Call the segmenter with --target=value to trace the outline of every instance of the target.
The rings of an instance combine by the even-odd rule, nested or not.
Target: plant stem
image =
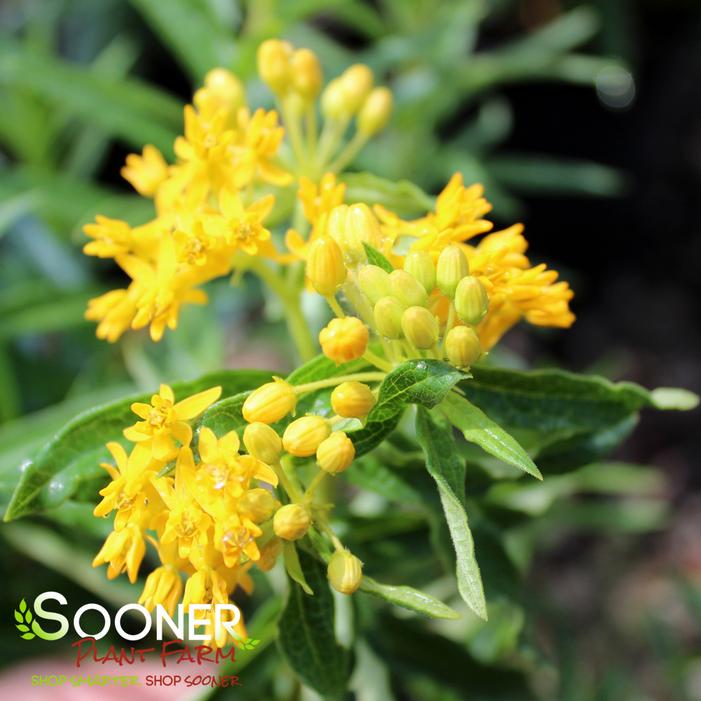
[[[301,309],[300,296],[301,291],[294,288],[272,268],[259,258],[250,256],[244,266],[259,276],[265,283],[279,298],[284,307],[287,326],[295,344],[298,352],[303,361],[311,360],[316,354],[316,349],[306,320]]]
[[[296,394],[301,394],[329,387],[332,387],[347,381],[370,382],[383,380],[385,377],[385,372],[365,372],[323,379],[318,381],[295,386],[293,388]]]

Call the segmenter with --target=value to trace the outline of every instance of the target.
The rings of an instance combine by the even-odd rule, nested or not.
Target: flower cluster
[[[114,529],[94,559],[93,566],[107,563],[109,579],[125,572],[134,583],[150,542],[162,563],[148,575],[140,601],[149,611],[161,603],[172,616],[177,604],[227,604],[236,586],[250,593],[254,587],[248,571],[255,565],[265,572],[273,567],[284,544],[304,538],[312,525],[329,537],[336,551],[329,559],[329,580],[338,591],[349,594],[359,588],[363,564],[343,547],[328,525],[328,505],[315,503],[315,493],[325,476],[337,474],[350,467],[356,453],[352,442],[345,432],[332,428],[346,418],[364,419],[375,404],[375,393],[358,379],[379,379],[376,373],[364,373],[352,379],[335,378],[331,402],[337,416],[329,418],[310,414],[292,420],[280,435],[271,424],[284,420],[296,407],[298,397],[329,384],[324,382],[294,387],[279,378],[256,389],[246,399],[242,412],[247,424],[243,433],[243,448],[238,434],[234,430],[218,438],[210,428],[200,427],[194,451],[191,422],[220,397],[221,387],[212,388],[176,403],[172,389],[165,385],[147,403],[133,403],[132,410],[141,420],[124,430],[124,437],[134,444],[129,454],[119,442],[107,444],[115,464],[103,463],[112,480],[101,492],[102,499],[93,512],[97,517],[114,514]],[[317,471],[304,487],[291,462],[291,457],[316,459]],[[219,648],[231,642],[225,629],[216,630],[214,619],[209,621],[214,641]],[[243,639],[246,631],[242,622],[234,628]]]
[[[464,187],[461,176],[456,174],[437,199],[435,211],[419,219],[407,222],[378,205],[373,213],[365,204],[337,205],[327,213],[324,232],[311,242],[307,259],[307,277],[318,293],[326,297],[337,317],[318,336],[323,352],[339,364],[362,357],[382,368],[410,358],[429,357],[446,360],[458,367],[467,367],[481,358],[521,317],[536,325],[568,327],[575,319],[568,306],[573,293],[566,282],[557,282],[558,274],[542,265],[532,267],[525,253],[527,246],[520,224],[487,235],[475,245],[471,240],[491,229],[491,223],[482,217],[491,209],[478,186]],[[384,358],[372,357],[367,349],[371,331],[375,332],[382,345]],[[336,296],[339,292],[357,316],[347,317]]]
[[[162,154],[151,145],[128,157],[122,174],[141,195],[154,200],[156,218],[140,226],[130,227],[126,222],[101,216],[84,228],[91,241],[83,248],[87,255],[114,259],[131,281],[126,289],[113,290],[91,301],[85,317],[98,323],[97,336],[114,342],[128,329],[149,327],[152,340],[160,340],[166,328],[175,329],[182,304],[204,304],[208,299],[201,286],[209,280],[229,274],[235,266],[245,269],[256,257],[290,263],[296,256],[278,250],[266,222],[276,201],[275,193],[299,181],[302,191],[310,192],[323,173],[340,170],[387,121],[391,110],[391,93],[385,88],[373,88],[373,75],[366,66],[356,65],[328,84],[319,101],[324,120],[320,134],[317,128],[317,99],[323,83],[320,64],[314,53],[275,39],[261,44],[258,58],[260,75],[276,95],[279,110],[252,110],[246,105],[243,85],[237,77],[222,68],[212,70],[184,112],[184,135],[174,140],[175,164],[169,165]],[[355,116],[355,135],[347,142],[346,133]],[[279,124],[279,112],[284,116],[286,130]],[[308,195],[305,210],[311,218]]]

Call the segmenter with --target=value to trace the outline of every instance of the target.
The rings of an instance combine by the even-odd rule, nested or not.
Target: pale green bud
[[[385,87],[379,87],[372,90],[366,99],[361,108],[357,118],[358,131],[370,137],[385,127],[392,112],[393,98],[391,91]]]
[[[373,312],[375,325],[379,333],[383,336],[389,339],[398,339],[402,337],[402,330],[401,321],[404,308],[400,302],[394,297],[388,296],[381,299],[375,304]]]
[[[437,343],[439,332],[439,327],[437,317],[424,307],[416,306],[411,306],[403,312],[401,323],[403,332],[408,341],[418,349],[425,350],[432,348]]]
[[[428,299],[425,289],[413,275],[403,270],[395,270],[389,275],[392,293],[405,307],[414,306],[426,306]]]
[[[444,249],[439,256],[437,266],[437,284],[443,294],[451,298],[455,296],[455,291],[461,279],[470,273],[467,259],[463,251],[459,245],[453,244]]]
[[[391,295],[391,286],[389,274],[384,270],[378,266],[369,264],[361,268],[358,274],[358,283],[361,290],[368,298],[373,305],[377,303],[379,299]]]
[[[467,326],[456,326],[448,331],[445,340],[445,348],[448,359],[451,364],[460,368],[465,368],[470,366],[480,358],[481,354],[481,348],[478,336],[473,329]]]
[[[455,295],[455,308],[460,319],[466,323],[473,325],[478,324],[484,317],[487,311],[489,301],[486,290],[483,284],[475,277],[468,275],[461,280],[457,287]]]
[[[413,276],[423,287],[426,293],[430,295],[434,288],[436,283],[436,269],[431,255],[426,252],[412,252],[407,255],[404,262],[404,270]]]
[[[347,549],[343,549],[335,552],[328,563],[327,574],[331,586],[339,592],[345,594],[352,594],[358,589],[362,580],[362,562]]]

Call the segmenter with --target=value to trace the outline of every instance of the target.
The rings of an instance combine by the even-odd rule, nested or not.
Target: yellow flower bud
[[[268,489],[260,488],[253,488],[245,492],[240,498],[237,505],[238,512],[244,514],[256,523],[261,523],[269,519],[272,515],[275,508],[275,499]]]
[[[334,295],[340,285],[345,281],[347,274],[342,252],[339,246],[333,238],[326,236],[315,240],[310,247],[306,268],[307,276],[318,293],[325,296]]]
[[[391,286],[389,276],[387,272],[378,266],[369,264],[362,267],[358,274],[358,283],[361,290],[368,298],[373,305],[383,297],[391,295]]]
[[[299,504],[288,504],[280,508],[275,514],[273,520],[273,528],[276,535],[281,538],[292,541],[302,538],[308,530],[311,522],[310,515],[306,508]]]
[[[219,110],[226,110],[232,118],[239,108],[245,104],[245,92],[243,84],[237,76],[223,68],[216,68],[209,71],[205,76],[204,87],[196,91],[193,100],[198,110],[213,113]]]
[[[304,100],[309,101],[313,100],[318,94],[321,88],[323,80],[323,74],[319,60],[315,53],[309,49],[303,48],[293,52],[290,62],[291,75],[294,88],[301,96]]]
[[[344,594],[353,594],[359,587],[362,580],[362,565],[364,564],[347,549],[343,549],[335,552],[328,563],[327,574],[331,586],[337,591]]]
[[[356,113],[362,106],[372,89],[374,78],[372,72],[368,66],[364,64],[356,64],[351,66],[341,75],[340,80],[344,95],[344,106],[346,114],[352,115]]]
[[[328,420],[320,416],[314,415],[308,415],[295,420],[289,424],[284,432],[282,440],[284,449],[292,455],[299,457],[308,457],[314,455],[321,442],[330,435],[330,426]]]
[[[280,438],[276,431],[267,424],[257,421],[247,425],[243,434],[243,442],[249,454],[267,464],[276,464],[279,460],[280,454],[282,451],[282,443]]]
[[[457,287],[455,295],[455,308],[460,319],[466,323],[473,325],[478,324],[484,317],[487,311],[489,299],[483,284],[475,277],[467,275],[461,280]]]
[[[370,411],[374,406],[376,402],[375,396],[367,385],[356,381],[348,381],[340,384],[333,390],[330,400],[333,411],[338,415],[347,418],[363,418],[368,415]]]
[[[342,84],[340,79],[336,78],[328,83],[321,97],[321,109],[322,113],[326,119],[338,119],[345,115],[345,96]]]
[[[453,365],[460,368],[464,368],[468,367],[478,360],[481,354],[481,350],[479,338],[473,329],[467,326],[456,326],[449,330],[445,339],[445,349],[449,362]]]
[[[432,348],[438,340],[439,327],[437,317],[424,307],[412,306],[405,310],[402,316],[402,329],[406,338],[417,348],[423,350]]]
[[[352,463],[355,456],[355,448],[353,443],[344,431],[338,431],[333,433],[320,444],[316,452],[316,457],[319,467],[326,472],[330,474],[337,474],[347,469]]]
[[[419,281],[411,274],[403,270],[395,270],[389,275],[393,297],[394,295],[404,307],[415,306],[423,306],[427,304],[428,299],[426,291]]]
[[[460,280],[469,273],[469,268],[467,259],[463,251],[460,246],[456,244],[452,244],[447,247],[440,253],[437,264],[437,283],[439,288],[443,294],[451,298],[455,295],[455,291]]]
[[[284,94],[289,88],[291,81],[291,68],[290,63],[293,51],[290,43],[276,39],[269,39],[260,44],[257,54],[258,71],[261,78],[275,94]]]
[[[329,358],[339,364],[351,361],[362,357],[367,348],[369,337],[369,330],[358,317],[345,317],[332,320],[319,334],[319,340],[323,353]]]
[[[291,412],[295,407],[297,398],[292,386],[279,378],[274,378],[273,382],[266,383],[252,392],[245,401],[242,408],[242,413],[245,420],[250,423],[259,422],[270,424],[277,422]]]
[[[410,252],[405,259],[404,264],[404,270],[413,276],[422,286],[427,294],[430,294],[434,289],[436,281],[436,271],[432,256],[427,252]]]
[[[340,205],[332,209],[327,219],[327,232],[338,244],[343,252],[346,263],[351,267],[355,266],[366,261],[367,257],[363,244],[364,241],[377,248],[381,244],[382,236],[379,223],[369,207],[364,203],[349,205]]]
[[[402,336],[401,320],[404,307],[395,297],[388,296],[378,300],[374,307],[373,314],[376,328],[381,335],[389,339],[400,339]]]
[[[371,136],[383,129],[387,123],[391,114],[393,103],[393,97],[391,91],[385,87],[379,87],[372,90],[364,102],[357,117],[357,124],[359,132]]]

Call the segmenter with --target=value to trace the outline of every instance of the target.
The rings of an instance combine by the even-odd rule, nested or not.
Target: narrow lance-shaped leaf
[[[431,618],[444,619],[459,619],[459,614],[441,601],[426,593],[408,586],[399,586],[382,584],[367,576],[364,576],[359,589],[360,591],[385,600],[396,605]]]
[[[489,418],[482,410],[472,404],[466,399],[456,394],[449,394],[441,404],[440,409],[452,424],[460,430],[467,441],[479,445],[484,451],[505,462],[519,468],[537,478],[542,480],[542,475],[527,453],[514,438],[500,426]]]
[[[459,592],[472,611],[482,619],[487,619],[487,609],[479,567],[476,559],[473,538],[469,527],[465,504],[465,465],[463,460],[458,456],[450,425],[435,416],[423,408],[419,408],[417,415],[417,438],[426,454],[426,468],[436,483],[456,555],[456,572]]]
[[[302,680],[325,698],[340,698],[345,690],[350,671],[350,652],[339,645],[334,634],[334,603],[323,565],[312,556],[301,550],[298,553],[301,566],[307,581],[315,593],[313,597],[305,593],[301,586],[291,581],[288,601],[279,621],[279,646],[285,658]]]

